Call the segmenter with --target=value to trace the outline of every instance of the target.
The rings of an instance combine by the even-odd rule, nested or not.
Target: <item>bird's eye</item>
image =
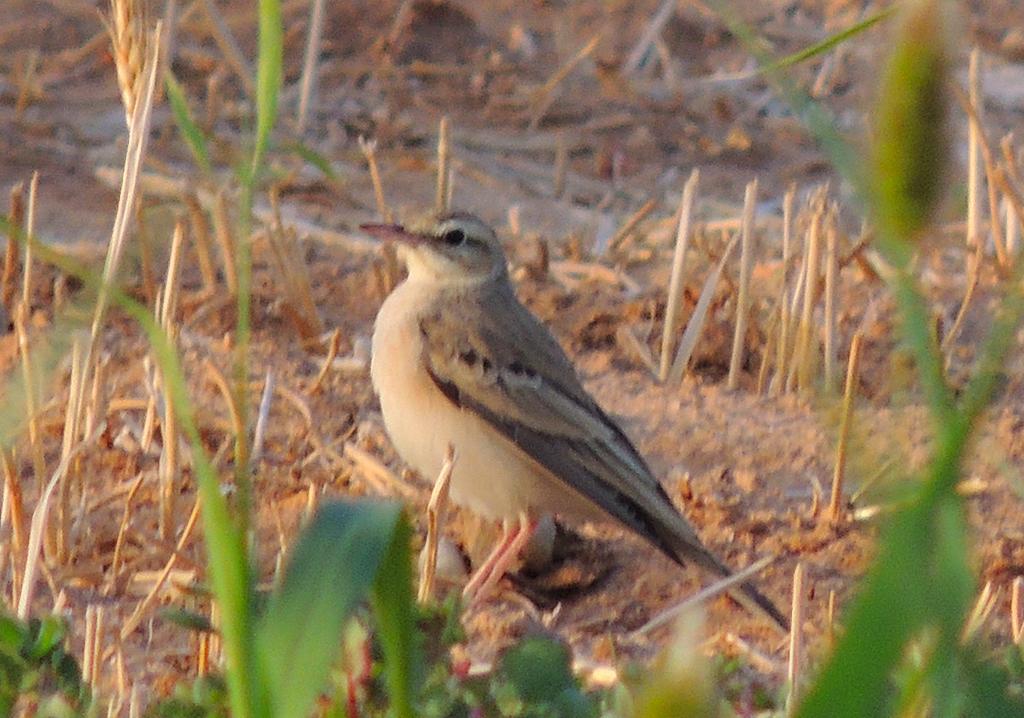
[[[463,244],[466,239],[465,231],[455,228],[457,229],[450,229],[443,234],[441,238],[446,245],[454,247]]]

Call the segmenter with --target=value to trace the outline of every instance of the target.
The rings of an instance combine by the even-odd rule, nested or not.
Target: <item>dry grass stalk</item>
[[[322,458],[321,462],[328,471],[333,470],[333,466],[329,463],[328,459],[335,464],[343,463],[342,459],[320,436],[316,429],[317,424],[314,420],[311,409],[302,395],[282,384],[272,386],[276,391],[299,411],[305,422],[307,435],[310,443],[315,449],[314,453]]]
[[[537,92],[530,115],[528,129],[532,132],[538,128],[540,122],[557,98],[557,90],[560,84],[572,73],[575,68],[595,50],[601,37],[601,32],[593,36],[574,56],[555,71],[552,75]]]
[[[145,84],[139,99],[134,106],[129,125],[129,137],[115,218],[102,275],[102,281],[95,305],[89,340],[86,345],[84,362],[86,378],[94,369],[94,349],[106,314],[110,288],[116,276],[127,240],[129,223],[136,205],[143,160],[148,140],[152,106],[159,62],[161,24],[159,22],[151,36],[144,70]],[[82,406],[81,397],[75,397],[77,406]],[[88,382],[83,380],[81,392]]]
[[[749,293],[750,277],[753,265],[754,243],[754,226],[758,183],[756,178],[746,185],[743,213],[743,221],[741,231],[741,247],[738,294],[737,298],[735,328],[727,384],[728,390],[735,390],[738,386],[740,372],[745,354],[745,342],[751,303]]]
[[[324,20],[324,0],[312,0],[302,72],[300,80],[300,88],[296,122],[296,130],[299,135],[304,134],[309,116],[309,109],[314,100],[318,73],[318,63]]]
[[[170,250],[164,286],[160,304],[160,312],[156,318],[172,340],[175,336],[176,316],[180,291],[180,278],[183,250],[186,234],[186,225],[184,219],[180,218],[175,223]]]
[[[36,575],[40,571],[42,558],[41,553],[43,539],[46,534],[50,505],[53,493],[67,471],[71,461],[79,454],[82,449],[93,444],[105,428],[105,424],[101,424],[96,430],[73,448],[69,455],[63,458],[46,485],[41,492],[34,510],[25,554],[23,578],[17,604],[17,618],[27,620],[36,586]]]
[[[794,353],[797,384],[803,392],[809,391],[812,386],[812,380],[817,349],[813,328],[814,312],[816,304],[816,293],[819,276],[820,239],[823,219],[823,202],[818,202],[813,214],[807,236],[805,258],[803,300],[797,343]]]
[[[800,680],[803,661],[803,632],[802,628],[805,606],[803,582],[804,572],[803,562],[798,562],[793,572],[792,589],[791,622],[789,641],[789,658],[787,666],[787,681],[789,688],[786,703],[786,715],[791,716],[795,715],[801,692]]]
[[[731,590],[758,573],[772,563],[774,557],[766,556],[747,567],[702,589],[681,602],[659,613],[645,624],[631,633],[629,637],[639,637],[665,624],[686,610],[698,605],[714,597]]]
[[[961,642],[965,644],[976,639],[993,612],[998,598],[998,591],[993,591],[992,581],[987,581],[980,592],[966,620],[961,632]]]
[[[657,376],[658,366],[646,342],[638,338],[631,327],[627,324],[622,324],[616,330],[615,336],[617,345],[631,357],[641,363],[653,376]]]
[[[16,473],[13,458],[7,449],[0,448],[0,463],[3,469],[4,479],[4,510],[9,513],[11,530],[8,556],[11,562],[12,597],[16,597],[20,591],[21,584],[20,563],[24,561],[24,555],[27,545],[27,537],[25,525],[25,510],[20,481]]]
[[[836,212],[830,210],[826,228],[824,320],[824,355],[823,372],[826,392],[832,392],[836,385],[837,316],[838,281],[839,275],[837,242],[838,234]]]
[[[621,67],[620,74],[624,77],[628,77],[636,73],[646,57],[651,46],[656,43],[665,26],[675,13],[678,5],[677,0],[663,0],[649,21],[639,39],[628,54]]]
[[[272,253],[275,268],[283,286],[282,311],[295,328],[304,346],[309,347],[318,343],[324,331],[324,327],[312,295],[311,281],[306,263],[302,257],[294,231],[285,228],[281,221],[278,201],[278,188],[274,187],[271,191],[271,200],[275,219],[271,226],[267,237]]]
[[[780,314],[778,308],[772,315],[770,322],[767,329],[767,335],[764,347],[761,356],[761,360],[757,375],[756,394],[763,394],[767,387],[767,378],[772,357],[776,352],[776,345],[779,339],[780,325]]]
[[[91,434],[99,419],[106,415],[106,409],[103,403],[104,394],[103,390],[105,378],[104,374],[110,362],[110,354],[103,354],[95,363],[90,390],[89,400],[84,409],[84,417],[81,421],[84,434]]]
[[[722,641],[746,659],[753,668],[766,674],[773,674],[780,668],[777,662],[771,657],[765,653],[756,649],[747,641],[731,632],[727,632],[722,635]]]
[[[863,335],[859,332],[853,336],[850,348],[840,424],[829,507],[829,518],[834,525],[842,520],[842,497],[848,444],[853,411],[853,402],[858,377],[860,353]]]
[[[1002,167],[996,167],[995,180],[1003,194],[1008,207],[1008,212],[1012,210],[1015,225],[1019,233],[1021,224],[1024,223],[1024,200],[1020,188],[1024,183],[1021,179],[1016,160],[1013,156],[1012,147],[1004,146],[1003,151],[1006,156],[1005,163],[1006,172]],[[1011,256],[1011,260],[1015,257]]]
[[[184,202],[187,209],[192,230],[191,234],[205,291],[212,294],[217,285],[216,269],[211,253],[210,227],[205,214],[195,193],[189,192],[184,195]]]
[[[384,222],[389,223],[393,222],[393,215],[386,202],[383,189],[376,153],[376,140],[367,141],[361,134],[358,139],[359,146],[367,162],[374,191],[375,201],[378,213]]]
[[[21,300],[26,309],[30,309],[32,302],[32,268],[33,260],[32,241],[28,241],[25,246],[24,260],[22,270],[22,296]],[[31,240],[35,239],[35,231],[36,201],[39,175],[38,171],[33,171],[29,186],[28,202],[25,223],[26,236]]]
[[[450,481],[456,459],[454,446],[448,443],[443,463],[431,493],[427,508],[427,531],[425,548],[426,552],[418,589],[418,601],[425,604],[432,595],[436,570],[439,533],[444,524]]]
[[[137,240],[139,245],[140,269],[143,295],[148,305],[152,305],[157,300],[157,289],[155,277],[154,261],[151,235],[143,220],[142,203],[138,203],[135,210],[135,223]]]
[[[19,269],[19,248],[22,240],[18,235],[24,225],[24,182],[19,182],[12,187],[10,194],[10,211],[8,219],[12,230],[8,234],[2,273],[0,277],[0,298],[10,317],[13,313],[14,308],[13,302],[16,291],[15,284],[15,278]]]
[[[185,526],[176,544],[175,549],[171,554],[151,589],[122,626],[119,635],[120,641],[125,641],[138,626],[156,599],[175,565],[179,556],[190,538],[200,513],[200,502],[198,496]]]
[[[209,22],[207,29],[224,56],[227,63],[242,82],[243,87],[250,98],[256,98],[257,90],[252,72],[235,38],[213,0],[200,0],[200,4]]]
[[[158,392],[156,386],[156,380],[152,360],[148,354],[143,359],[143,379],[148,398],[140,441],[140,449],[145,455],[150,452],[155,431]],[[157,306],[156,312],[160,311]],[[159,298],[156,303],[159,304]]]
[[[92,659],[94,654],[93,647],[95,643],[96,617],[96,604],[91,604],[86,607],[85,618],[85,632],[83,649],[82,670],[82,680],[89,685],[93,685],[93,668]]]
[[[214,235],[220,251],[222,265],[226,284],[232,297],[237,296],[238,286],[237,273],[235,263],[235,249],[236,243],[228,205],[226,191],[222,189],[217,192],[213,205],[212,215],[214,227]]]
[[[15,312],[14,323],[21,362],[22,379],[25,391],[25,406],[33,470],[37,487],[43,487],[45,480],[46,472],[41,433],[38,418],[38,390],[34,367],[32,361],[26,326],[27,318],[27,304],[21,303]]]
[[[147,50],[148,35],[146,27],[147,23],[145,3],[138,0],[111,0],[111,13],[107,26],[112,46],[112,51],[127,124],[131,126],[136,107],[143,93],[144,68],[149,54]]]
[[[125,498],[125,503],[112,557],[110,568],[107,572],[108,589],[112,589],[118,578],[121,562],[123,548],[131,515],[133,501],[146,476],[145,472],[140,472],[132,484]]]
[[[72,344],[70,377],[69,382],[69,399],[66,405],[61,453],[62,459],[70,454],[78,434],[78,424],[79,410],[71,398],[82,395],[77,388],[82,381],[82,347],[80,339],[76,335]],[[70,477],[66,477],[61,482],[59,489],[59,503],[56,542],[57,557],[62,564],[68,559],[70,519]]]
[[[974,151],[979,154],[985,171],[992,243],[995,250],[999,268],[1005,273],[1009,266],[1004,237],[998,219],[998,188],[1002,171],[997,165],[990,145],[984,131],[983,109],[979,99],[980,92],[972,85],[969,97],[965,97],[962,91],[954,86],[954,94],[969,120],[970,138]],[[971,185],[969,181],[967,230],[968,234],[968,246],[978,247],[969,241],[973,235],[980,244],[981,218],[980,200],[977,195],[971,195]],[[974,186],[974,193],[979,192]]]
[[[1015,645],[1021,646],[1024,641],[1024,577],[1018,576],[1013,580],[1011,587],[1010,616],[1011,635]]]
[[[979,135],[981,125],[969,122],[968,135],[967,217],[966,242],[969,250],[974,250],[981,241],[981,209],[980,198],[981,166]],[[976,108],[980,107],[979,66],[980,51],[975,46],[970,53],[968,74],[969,104]]]
[[[86,607],[86,637],[83,648],[83,680],[92,687],[94,692],[98,692],[99,676],[102,663],[101,658],[101,653],[105,611],[103,604],[93,604]]]
[[[789,304],[788,314],[789,318],[787,333],[789,340],[785,348],[786,358],[785,362],[786,372],[779,377],[780,392],[794,391],[798,364],[797,359],[797,352],[799,345],[799,338],[796,334],[798,314],[803,302],[803,295],[807,278],[807,233],[805,232],[804,250],[801,254],[801,260],[796,276],[796,281]]]
[[[566,185],[566,176],[569,158],[569,147],[566,137],[565,132],[559,132],[557,138],[557,142],[555,151],[552,187],[552,194],[555,199],[560,199],[564,196]]]
[[[241,415],[235,402],[234,395],[228,383],[223,374],[211,360],[205,359],[203,365],[207,374],[221,394],[228,408],[232,429],[233,436],[245,436],[246,432],[242,422]]]
[[[1011,265],[1015,262],[1020,250],[1020,239],[1021,225],[1016,213],[1009,198],[1004,196],[1001,205],[1005,223],[1005,227],[1004,231],[1005,235],[1007,257]]]
[[[681,304],[685,286],[684,270],[685,258],[690,239],[692,214],[699,177],[699,170],[694,169],[684,185],[680,205],[669,286],[667,291],[665,317],[661,343],[658,377],[661,382],[666,381],[671,364],[673,341],[679,325]]]
[[[255,426],[250,459],[251,465],[255,466],[261,458],[265,441],[267,424],[275,387],[275,379],[272,371],[268,370],[265,378]]]
[[[178,424],[175,405],[170,394],[164,392],[163,401],[164,416],[161,422],[162,448],[159,465],[160,488],[159,497],[159,532],[162,540],[169,540],[174,532],[175,500],[180,470]],[[157,318],[172,344],[176,336],[176,310],[178,302],[181,261],[186,232],[184,219],[178,218],[174,228],[163,295],[159,304],[159,314]],[[162,376],[160,386],[164,384]]]
[[[339,328],[335,328],[331,333],[328,343],[327,353],[320,370],[314,380],[306,390],[307,395],[312,396],[317,393],[331,368],[334,360],[337,355],[340,348],[340,340],[341,336]]]
[[[449,190],[450,178],[450,118],[446,115],[441,118],[439,125],[437,151],[437,169],[435,203],[435,211],[439,214],[446,212],[450,206],[450,195]]]
[[[795,184],[791,184],[784,196],[783,207],[782,261],[779,292],[777,300],[779,321],[778,336],[776,346],[776,370],[769,389],[773,395],[780,393],[787,373],[789,354],[791,322],[792,312],[788,299],[789,283],[789,272],[792,255],[792,237],[793,213],[796,191]]]
[[[708,315],[708,311],[726,263],[739,239],[738,234],[730,240],[718,263],[706,279],[696,306],[690,318],[676,351],[667,379],[670,385],[678,384],[681,380],[694,350],[701,337]]]
[[[650,198],[635,212],[625,221],[608,242],[606,246],[610,252],[618,252],[626,249],[628,240],[632,237],[639,224],[657,207],[659,201],[655,198]]]
[[[953,349],[954,343],[962,328],[972,301],[981,278],[984,249],[984,245],[979,242],[969,254],[967,261],[967,282],[963,298],[953,323],[943,339],[941,348],[946,353],[947,361]]]
[[[414,501],[418,495],[418,491],[397,476],[374,455],[366,451],[350,441],[344,443],[344,456],[357,466],[363,470],[362,474],[376,491],[382,496],[389,496],[397,494],[406,500]]]

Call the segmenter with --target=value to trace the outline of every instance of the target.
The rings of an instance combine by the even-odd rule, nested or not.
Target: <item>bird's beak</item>
[[[378,239],[389,242],[396,242],[412,246],[415,246],[422,243],[426,240],[425,236],[417,233],[411,232],[401,225],[395,224],[372,224],[361,224],[360,229],[370,235]]]

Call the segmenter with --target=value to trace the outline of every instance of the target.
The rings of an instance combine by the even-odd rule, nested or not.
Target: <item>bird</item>
[[[547,513],[581,521],[612,521],[639,535],[678,565],[690,562],[718,576],[729,577],[733,571],[704,545],[693,527],[677,508],[627,435],[584,388],[570,360],[547,327],[518,300],[509,274],[504,250],[494,230],[476,216],[462,212],[443,212],[410,224],[363,224],[363,232],[394,245],[407,270],[406,278],[386,297],[376,317],[372,337],[371,380],[380,402],[386,432],[401,459],[424,477],[438,476],[449,445],[458,455],[450,477],[449,499],[486,519],[503,521],[503,536],[463,589],[466,597],[482,596],[504,576],[532,535],[539,519]],[[762,612],[783,630],[788,630],[788,621],[769,599],[747,580],[731,593],[744,605]]]

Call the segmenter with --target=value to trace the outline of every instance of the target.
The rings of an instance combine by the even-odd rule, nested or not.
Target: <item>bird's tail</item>
[[[669,526],[664,526],[665,530],[659,532],[659,548],[670,558],[682,565],[689,561],[725,579],[733,574],[732,570],[706,548],[687,523],[679,527],[674,523]],[[788,633],[790,629],[789,621],[776,606],[749,581],[744,581],[728,591],[737,602],[749,610],[762,613],[772,620],[783,632]]]

